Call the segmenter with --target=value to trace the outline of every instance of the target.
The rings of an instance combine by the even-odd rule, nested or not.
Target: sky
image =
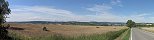
[[[128,20],[132,20],[136,22],[145,22],[154,23],[154,8],[152,7],[154,7],[153,3],[154,5],[154,0],[6,0],[8,1],[10,6],[9,7],[11,10],[11,14],[7,16],[10,17],[5,20],[13,22],[16,21],[76,21],[87,22],[91,21],[104,22],[126,22]]]

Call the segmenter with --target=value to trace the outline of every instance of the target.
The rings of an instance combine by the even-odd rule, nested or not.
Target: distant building
[[[153,25],[151,24],[145,24],[148,25]]]

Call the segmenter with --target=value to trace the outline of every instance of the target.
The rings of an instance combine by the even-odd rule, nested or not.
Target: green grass
[[[113,40],[117,38],[118,37],[128,29],[124,29],[117,31],[113,31],[102,34],[95,34],[87,36],[83,35],[82,35],[78,37],[70,37],[62,36],[58,34],[58,35],[45,36],[43,37],[44,36],[40,37],[33,37],[29,38],[24,36],[22,36],[19,34],[14,33],[10,33],[10,36],[14,38],[14,40]]]
[[[126,34],[123,38],[123,40],[129,40],[130,36],[130,34],[131,30],[129,28],[126,32]]]
[[[130,36],[130,28],[127,30],[117,38],[114,40],[129,40]]]

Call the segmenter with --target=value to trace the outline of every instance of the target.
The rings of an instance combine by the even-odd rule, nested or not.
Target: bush
[[[97,27],[95,28],[99,28],[101,27]]]

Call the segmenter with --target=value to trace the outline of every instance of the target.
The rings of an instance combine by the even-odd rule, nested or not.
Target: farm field
[[[124,27],[118,26],[87,26],[73,25],[60,25],[46,24],[17,24],[13,23],[15,24],[10,24],[11,26],[9,30],[10,33],[16,33],[16,34],[21,36],[21,35],[25,37],[31,38],[32,37],[39,37],[43,36],[44,37],[52,35],[59,35],[64,36],[73,37],[84,36],[82,35],[86,36],[96,34],[104,34],[108,32],[114,31],[118,31],[123,29],[127,29],[127,27],[123,26]],[[48,31],[43,31],[43,27],[47,27],[47,30],[50,30]]]
[[[152,32],[154,32],[154,27],[141,27],[141,29]]]

